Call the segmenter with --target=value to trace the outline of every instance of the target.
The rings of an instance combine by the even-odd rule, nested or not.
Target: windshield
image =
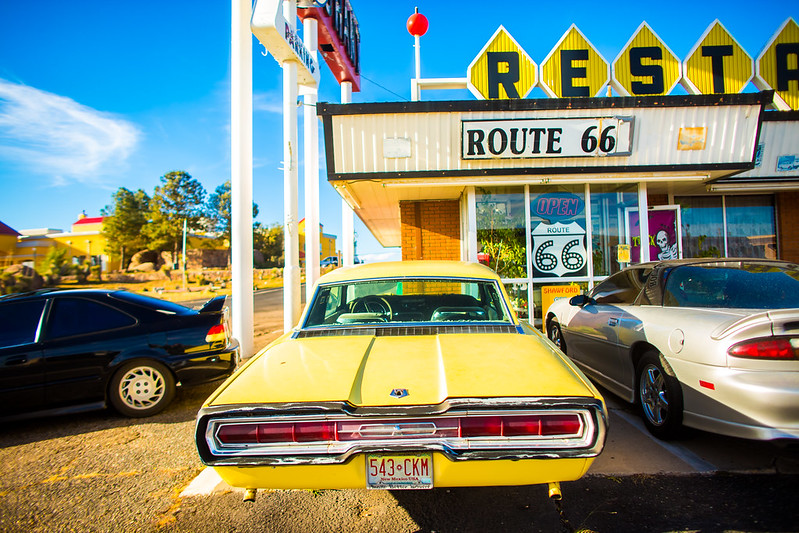
[[[485,321],[510,323],[511,319],[495,282],[482,280],[404,278],[356,281],[320,286],[311,305],[304,327],[336,326],[358,324],[417,323],[443,323]]]
[[[790,269],[775,264],[741,263],[739,267],[704,265],[681,266],[673,269],[666,280],[663,305],[673,307],[705,307],[766,309],[799,308],[799,269],[792,265]]]

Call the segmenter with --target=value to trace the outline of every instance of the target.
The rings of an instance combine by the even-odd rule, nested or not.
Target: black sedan
[[[106,407],[109,403],[121,414],[132,417],[145,417],[161,412],[173,399],[177,385],[193,385],[220,379],[232,373],[239,359],[238,342],[230,336],[228,319],[223,296],[212,299],[197,311],[184,306],[122,290],[43,290],[0,297],[0,419],[75,412]]]

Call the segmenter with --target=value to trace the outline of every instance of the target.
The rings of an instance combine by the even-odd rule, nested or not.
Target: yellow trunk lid
[[[274,345],[247,365],[247,371],[233,376],[209,400],[208,405],[299,402],[345,401],[357,406],[436,405],[449,398],[595,396],[594,390],[575,374],[575,369],[538,337],[521,334],[466,333],[416,336],[379,336],[363,335],[320,337],[290,340]],[[407,391],[407,396],[395,397],[389,393],[396,389]]]

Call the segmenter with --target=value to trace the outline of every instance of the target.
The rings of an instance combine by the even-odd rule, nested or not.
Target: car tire
[[[566,345],[563,336],[561,327],[557,320],[553,318],[548,324],[547,330],[548,338],[564,353],[566,353]]]
[[[679,437],[682,431],[683,405],[681,386],[674,374],[659,352],[653,350],[646,353],[639,362],[636,373],[636,397],[644,423],[650,433],[662,440],[667,440]]]
[[[163,411],[171,402],[175,395],[175,381],[170,371],[162,364],[155,361],[132,361],[121,366],[114,375],[109,386],[109,399],[114,408],[122,415],[135,418],[151,416]]]

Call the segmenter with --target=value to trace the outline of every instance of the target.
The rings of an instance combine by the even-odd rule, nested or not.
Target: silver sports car
[[[647,263],[631,266],[599,283],[589,294],[555,301],[545,316],[548,335],[590,378],[626,400],[640,405],[645,425],[655,436],[665,439],[677,436],[683,425],[727,435],[753,439],[799,439],[799,266],[788,262],[753,259],[692,259]]]

